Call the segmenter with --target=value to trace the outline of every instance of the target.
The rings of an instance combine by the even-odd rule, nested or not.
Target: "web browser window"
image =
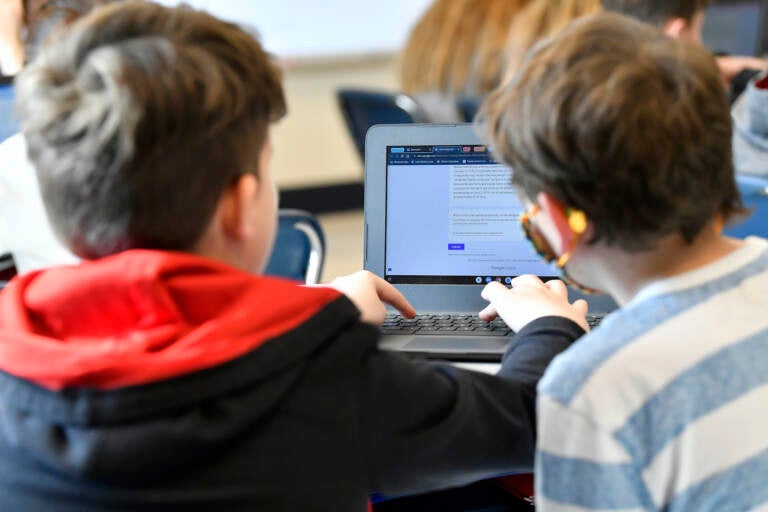
[[[387,182],[385,244],[385,279],[396,284],[434,283],[447,284],[483,284],[493,280],[508,282],[515,276],[529,273],[541,276],[557,275],[556,271],[536,254],[526,239],[520,226],[520,217],[525,209],[512,185],[510,169],[494,160],[485,145],[446,145],[442,146],[387,146]]]

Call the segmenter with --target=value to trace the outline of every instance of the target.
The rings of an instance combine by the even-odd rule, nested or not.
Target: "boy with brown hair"
[[[562,33],[535,49],[514,79],[497,90],[484,107],[489,136],[498,157],[514,169],[514,180],[531,209],[521,220],[537,250],[560,266],[573,283],[610,294],[622,307],[553,362],[539,385],[536,478],[537,511],[763,510],[768,502],[768,414],[764,405],[768,399],[768,242],[762,239],[732,240],[721,235],[722,225],[743,212],[732,169],[730,111],[715,60],[702,48],[676,41],[641,23],[613,14],[601,14],[573,24]],[[513,329],[521,329],[534,319],[556,314],[579,321],[568,303],[533,276],[521,276],[509,288],[491,282],[482,293],[491,302],[483,317],[502,316]]]
[[[378,325],[386,315],[381,299],[412,317],[413,309],[391,285],[364,272],[334,281],[336,288],[309,288],[257,275],[270,253],[276,222],[276,192],[269,170],[269,127],[287,111],[279,72],[257,41],[241,29],[189,8],[167,8],[148,2],[123,2],[98,9],[75,23],[42,51],[17,79],[19,111],[47,210],[55,232],[84,263],[31,272],[15,279],[0,294],[0,509],[29,511],[150,510],[364,510],[368,492],[405,493],[464,483],[494,474],[530,469],[533,461],[535,384],[551,358],[582,331],[572,323],[555,318],[543,339],[529,339],[513,347],[497,377],[413,361],[377,350]]]

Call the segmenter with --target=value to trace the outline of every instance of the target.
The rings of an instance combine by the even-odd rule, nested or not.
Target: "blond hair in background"
[[[527,51],[540,40],[556,34],[569,23],[575,19],[601,10],[600,0],[533,0],[517,15],[512,23],[507,44],[506,75],[514,74],[520,66]]]
[[[413,94],[425,91],[439,91],[452,94],[473,96],[488,93],[500,83],[503,70],[504,50],[513,18],[531,0],[436,0],[412,30],[402,55],[401,68],[401,86],[404,91]]]

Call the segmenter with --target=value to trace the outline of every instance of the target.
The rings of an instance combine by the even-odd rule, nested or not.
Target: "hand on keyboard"
[[[546,316],[560,316],[573,320],[588,332],[590,328],[586,318],[588,308],[585,300],[577,300],[573,304],[569,303],[567,289],[564,283],[559,280],[554,280],[543,282],[534,275],[524,275],[513,279],[510,288],[494,281],[485,286],[481,294],[483,298],[489,301],[490,305],[480,312],[479,317],[487,321],[499,316],[514,330],[518,331],[533,320]]]
[[[378,325],[384,321],[386,314],[385,303],[393,306],[404,316],[408,318],[415,316],[415,310],[403,295],[393,286],[381,278],[367,271],[360,271],[352,274],[334,279],[329,285],[347,296],[361,312],[361,321]]]

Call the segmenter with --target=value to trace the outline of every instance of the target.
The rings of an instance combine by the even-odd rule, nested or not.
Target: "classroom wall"
[[[287,63],[284,77],[289,113],[273,130],[273,174],[280,189],[304,188],[362,181],[362,163],[348,134],[336,101],[335,92],[339,86],[355,86],[393,91],[397,89],[396,55],[372,55],[345,59],[330,59],[323,61]]]

